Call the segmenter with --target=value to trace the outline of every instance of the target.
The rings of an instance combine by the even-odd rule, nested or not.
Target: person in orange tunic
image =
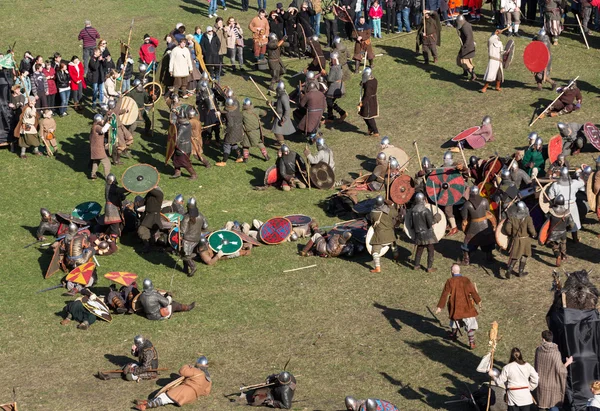
[[[449,338],[456,341],[459,327],[464,327],[468,335],[469,343],[471,349],[475,349],[475,340],[474,336],[475,332],[478,328],[477,319],[478,311],[474,308],[477,303],[481,309],[481,299],[473,283],[468,278],[461,275],[459,264],[453,264],[451,268],[451,278],[446,281],[443,291],[437,306],[436,313],[440,313],[444,305],[447,303],[449,313],[451,330]]]
[[[208,371],[208,360],[206,356],[200,356],[197,360],[195,365],[183,365],[179,371],[180,376],[184,378],[180,384],[165,391],[151,400],[135,400],[136,405],[135,409],[142,411],[152,408],[157,408],[164,405],[173,404],[180,406],[192,403],[197,400],[200,396],[209,396],[212,387],[212,383],[210,375]]]

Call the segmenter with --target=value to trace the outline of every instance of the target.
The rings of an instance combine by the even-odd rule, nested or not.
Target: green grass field
[[[532,361],[552,296],[549,291],[553,257],[548,249],[537,247],[528,265],[529,277],[509,281],[496,278],[507,257],[496,251],[497,265],[485,266],[479,253],[463,272],[476,282],[484,303],[475,351],[467,349],[465,335],[458,344],[444,340],[445,330],[436,323],[425,307],[434,308],[453,261],[459,257],[462,234],[442,240],[436,247],[436,274],[411,271],[412,244],[402,243],[402,260],[399,265],[384,257],[381,274],[371,275],[368,255],[354,261],[298,257],[295,243],[254,249],[251,257],[222,262],[213,267],[201,266],[193,279],[173,268],[176,259],[165,254],[138,255],[140,245],[134,236],[125,237],[117,255],[100,258],[99,287],[110,285],[102,274],[111,271],[131,271],[152,279],[157,287],[171,290],[179,302],[197,301],[196,311],[175,315],[167,322],[152,322],[138,316],[116,316],[111,324],[97,322],[86,332],[58,325],[66,298],[57,290],[36,295],[37,290],[59,283],[59,274],[44,282],[43,275],[51,257],[46,250],[22,247],[33,241],[41,207],[67,213],[83,200],[104,203],[102,180],[88,181],[90,113],[72,114],[58,120],[57,137],[63,151],[56,159],[30,157],[23,161],[7,150],[0,150],[0,261],[0,402],[11,402],[13,387],[21,410],[128,410],[135,398],[143,398],[169,381],[170,375],[202,353],[209,356],[214,383],[213,394],[184,409],[221,410],[235,408],[224,395],[236,392],[238,385],[261,382],[267,374],[279,371],[290,357],[289,371],[299,375],[294,410],[342,410],[344,396],[383,398],[406,410],[446,409],[443,402],[457,397],[467,383],[472,386],[486,379],[474,369],[487,350],[486,333],[492,320],[499,321],[501,338],[497,352],[498,361],[505,362],[513,345],[522,348],[526,360]],[[477,154],[509,153],[524,145],[530,130],[537,130],[546,141],[556,133],[556,119],[544,119],[528,128],[534,109],[556,97],[550,90],[536,91],[533,77],[522,64],[522,53],[529,39],[515,39],[517,50],[501,92],[477,93],[482,84],[463,81],[455,61],[459,43],[454,29],[443,28],[439,63],[426,70],[414,53],[414,35],[374,42],[378,56],[374,72],[379,81],[380,132],[413,156],[412,140],[418,140],[420,152],[439,164],[444,151],[439,146],[465,128],[479,124],[484,114],[492,115],[496,140]],[[46,57],[59,50],[65,58],[82,53],[76,38],[85,18],[90,18],[115,55],[118,39],[126,39],[131,19],[135,18],[133,44],[136,51],[145,32],[161,39],[179,20],[190,28],[214,23],[206,18],[206,3],[195,0],[114,1],[55,0],[1,4],[0,48],[5,49],[15,41],[19,60],[26,49]],[[168,180],[173,167],[164,165],[164,102],[156,113],[157,129],[153,139],[135,135],[133,158],[113,169],[117,176],[136,161],[150,163],[159,169],[166,198],[195,196],[212,229],[222,227],[227,220],[247,221],[294,213],[310,214],[324,226],[334,223],[318,204],[333,192],[298,190],[286,193],[277,190],[253,191],[251,185],[261,181],[269,164],[254,156],[247,165],[229,162],[226,168],[197,166],[199,180]],[[598,37],[593,37],[588,51],[579,36],[568,31],[553,50],[553,78],[563,83],[579,74],[584,108],[560,121],[600,122]],[[323,131],[335,153],[338,179],[357,175],[365,158],[377,155],[379,140],[366,136],[364,123],[355,114],[360,79],[355,75],[347,85],[348,94],[339,104],[350,112],[347,123]],[[168,367],[157,382],[98,381],[94,376],[98,369],[116,369],[114,363],[127,356],[135,334],[144,334],[157,346],[162,367]],[[591,268],[599,261],[596,218],[588,214],[579,244],[568,243],[570,258],[566,270]],[[487,39],[493,27],[483,23],[475,26],[477,43],[476,72],[482,76],[487,62]],[[230,73],[221,82],[232,87],[240,98],[251,97],[258,106],[265,108],[252,84]],[[236,3],[219,16],[235,15],[245,28],[254,12],[241,13]],[[573,164],[588,163],[598,154],[590,146],[588,151],[569,161]],[[290,62],[286,78],[305,67],[307,60]],[[269,80],[268,73],[250,72],[263,87]],[[294,137],[291,147],[300,151],[305,147],[301,137]],[[287,273],[282,271],[317,263],[317,268]],[[523,33],[531,37],[538,28],[524,25]],[[221,154],[211,148],[207,153],[213,163]],[[419,168],[416,161],[410,164],[412,174]],[[445,312],[439,318],[446,324]]]

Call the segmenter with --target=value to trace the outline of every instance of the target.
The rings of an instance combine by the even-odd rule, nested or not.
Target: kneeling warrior
[[[268,376],[263,387],[246,392],[246,399],[249,405],[254,406],[265,406],[273,408],[292,409],[292,402],[296,386],[296,379],[291,373],[284,371],[278,374],[273,374]]]
[[[131,349],[131,354],[138,358],[138,362],[129,363],[124,366],[121,373],[113,372],[109,373],[98,371],[98,378],[104,380],[124,378],[129,381],[148,380],[156,379],[158,376],[157,367],[158,369],[158,354],[151,341],[140,335],[134,337],[134,343]]]
[[[195,302],[189,305],[179,303],[173,300],[170,294],[168,292],[163,296],[159,291],[155,290],[152,281],[146,278],[143,282],[143,291],[139,298],[139,303],[142,307],[147,319],[154,320],[164,320],[170,318],[173,313],[191,311],[195,306]]]
[[[183,365],[179,371],[179,374],[183,379],[180,384],[172,388],[150,400],[136,400],[136,409],[142,411],[152,408],[157,408],[164,405],[173,404],[180,406],[195,402],[201,396],[209,396],[212,386],[212,382],[211,377],[208,371],[208,360],[206,356],[201,356],[196,361],[195,365]]]

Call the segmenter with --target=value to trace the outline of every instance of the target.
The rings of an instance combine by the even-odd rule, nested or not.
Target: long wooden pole
[[[589,45],[587,39],[587,38],[583,29],[583,27],[580,19],[577,13],[575,15],[577,19],[579,26],[581,30],[582,35],[584,39],[587,49],[589,49]]]
[[[415,147],[419,163],[421,171],[423,171],[423,167],[419,151],[417,142],[414,139],[413,144]]]
[[[282,120],[281,116],[279,115],[270,102],[259,87],[258,86],[252,77],[253,76],[249,76],[249,78],[252,82],[263,98],[267,104],[268,105],[279,120]]]
[[[560,95],[555,98],[544,110],[540,115],[529,124],[529,128],[530,127],[547,112],[566,91],[579,77],[578,75],[577,77],[570,82],[568,86],[566,86],[560,94]]]
[[[459,142],[458,145],[459,148],[463,159],[463,161],[467,170],[469,178],[471,177],[470,169],[465,156],[463,148],[461,142]]]
[[[123,62],[123,67],[120,74],[121,82],[121,84],[118,84],[117,91],[119,91],[120,92],[123,79],[127,64],[128,54],[129,56],[130,45],[132,34],[134,22],[134,19],[132,19],[128,38],[128,42],[127,44]]]

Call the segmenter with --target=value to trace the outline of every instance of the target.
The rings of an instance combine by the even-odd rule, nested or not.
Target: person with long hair
[[[494,378],[497,385],[506,387],[508,402],[508,411],[530,411],[534,401],[531,392],[537,388],[539,379],[538,374],[532,365],[524,361],[520,349],[515,347],[511,351],[509,362],[503,369],[497,378],[491,369],[489,375]]]

